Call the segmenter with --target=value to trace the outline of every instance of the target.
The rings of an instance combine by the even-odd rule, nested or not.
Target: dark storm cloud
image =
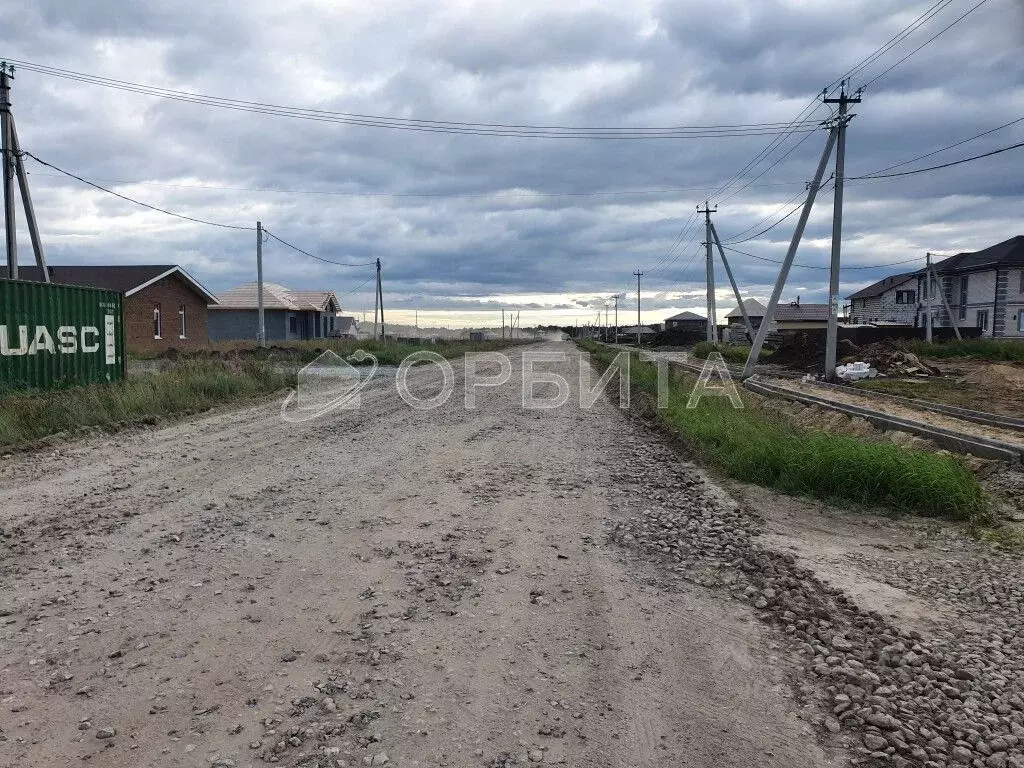
[[[261,218],[278,235],[330,260],[384,261],[386,284],[396,306],[471,308],[448,297],[478,297],[494,309],[496,295],[549,295],[551,307],[603,308],[603,297],[636,289],[630,272],[641,266],[651,307],[699,307],[703,302],[703,226],[690,226],[679,247],[669,250],[695,206],[771,141],[771,137],[636,142],[548,141],[387,131],[203,108],[19,72],[13,94],[24,145],[39,156],[95,180],[153,182],[117,188],[122,192],[189,215],[246,226]],[[9,31],[3,55],[125,79],[242,99],[411,118],[554,125],[677,125],[791,121],[819,89],[900,31],[926,9],[897,2],[801,3],[584,3],[570,9],[539,3],[453,5],[411,1],[376,4],[309,3],[285,9],[268,2],[36,2],[0,1],[0,26]],[[994,0],[868,89],[849,132],[848,176],[863,175],[1024,115],[1020,74],[1022,15],[1019,2]],[[852,266],[886,264],[937,251],[980,248],[1020,232],[1021,156],[1010,153],[978,163],[902,179],[848,184],[843,263]],[[180,262],[216,292],[253,277],[254,235],[176,222],[62,180],[32,163],[36,202],[54,262]],[[719,195],[716,222],[724,239],[748,229],[797,194],[810,176],[826,136],[819,130],[748,188]],[[299,288],[330,285],[352,306],[372,302],[369,286],[348,294],[373,273],[327,266],[270,243],[266,254],[268,278]],[[828,259],[831,193],[822,193],[796,261],[820,265]],[[730,252],[742,289],[760,297],[769,293],[778,265]],[[853,81],[864,83],[970,6],[957,3]],[[759,257],[780,259],[787,246],[794,217],[768,234],[735,247]],[[934,164],[1022,139],[1020,124],[925,161]],[[828,273],[796,266],[786,293],[821,300]],[[905,266],[844,272],[844,293]],[[423,195],[400,197],[255,192],[244,188]],[[689,191],[587,197],[569,193],[678,188]],[[734,304],[721,273],[719,307]],[[195,184],[242,189],[180,189]],[[783,143],[783,152],[805,137],[798,134]]]

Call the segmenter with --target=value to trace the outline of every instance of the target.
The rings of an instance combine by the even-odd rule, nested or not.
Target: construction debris
[[[847,362],[864,362],[876,369],[880,375],[901,377],[912,376],[941,376],[942,372],[938,369],[923,362],[914,353],[893,347],[883,343],[877,343],[864,346],[859,350],[855,359]]]
[[[867,378],[873,378],[878,375],[878,371],[866,362],[859,361],[835,367],[836,377],[843,381],[856,381]]]

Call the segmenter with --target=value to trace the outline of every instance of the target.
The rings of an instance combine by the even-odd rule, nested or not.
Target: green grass
[[[901,347],[921,356],[935,358],[973,357],[982,360],[1002,362],[1011,361],[1024,362],[1024,342],[992,339],[964,339],[938,343],[929,343],[917,340],[910,340],[899,343]]]
[[[250,363],[237,367],[218,361],[208,360],[184,363],[170,371],[130,378],[121,382],[70,389],[7,395],[0,400],[0,446],[11,446],[86,427],[100,427],[197,412],[214,406],[269,394],[294,384],[294,376],[276,372],[269,366]]]
[[[693,356],[702,359],[706,359],[710,353],[717,351],[721,353],[725,362],[742,365],[746,363],[751,347],[747,345],[717,344],[705,341],[697,344],[693,349]],[[760,356],[763,360],[770,355],[772,351],[763,349]]]
[[[726,397],[705,396],[696,409],[685,408],[695,379],[685,375],[670,382],[668,408],[658,411],[658,417],[680,436],[698,458],[735,479],[759,485],[789,494],[878,506],[929,516],[965,521],[983,516],[987,507],[983,491],[970,470],[957,458],[916,450],[910,450],[883,442],[869,442],[848,436],[800,429],[769,411],[754,407],[753,399],[740,392],[747,407],[734,410]],[[655,396],[657,392],[656,366],[631,360],[631,378],[634,389]],[[607,367],[617,352],[599,345],[582,343],[598,367]]]

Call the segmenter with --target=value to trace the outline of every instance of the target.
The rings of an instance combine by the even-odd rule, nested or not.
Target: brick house
[[[264,282],[264,318],[267,342],[325,338],[332,336],[340,326],[338,314],[341,308],[334,291],[295,291],[277,284]],[[258,333],[258,284],[251,282],[222,293],[217,302],[209,307],[211,341],[244,340],[256,340]]]
[[[855,324],[860,324],[880,322],[912,326],[916,324],[919,309],[918,292],[919,271],[898,274],[887,277],[854,293],[847,297],[850,302],[850,321]]]
[[[117,291],[124,295],[124,320],[127,350],[131,352],[151,352],[171,349],[190,349],[209,346],[208,323],[208,306],[217,304],[217,298],[182,268],[174,265],[64,266],[48,266],[51,282]],[[21,267],[19,279],[38,282],[43,279],[38,267]],[[7,267],[0,267],[0,277],[7,277]]]

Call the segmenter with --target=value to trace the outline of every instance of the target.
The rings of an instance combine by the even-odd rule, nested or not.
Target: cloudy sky
[[[1024,117],[1024,6],[1020,0],[989,0],[885,75],[887,69],[977,4],[977,0],[911,3],[904,0],[661,2],[419,1],[117,0],[0,0],[1,57],[152,86],[265,104],[421,120],[545,126],[648,127],[790,123],[820,92],[931,9],[937,10],[917,30],[854,75],[852,86],[868,85],[848,131],[847,176],[872,173]],[[329,260],[384,264],[385,300],[396,321],[419,309],[422,324],[477,324],[505,308],[523,310],[522,324],[591,322],[610,294],[635,313],[637,268],[643,271],[644,320],[655,321],[684,308],[704,312],[703,226],[694,226],[696,205],[709,198],[722,240],[744,240],[795,208],[827,138],[823,130],[778,135],[635,140],[553,139],[408,131],[215,108],[57,77],[25,67],[16,71],[12,97],[22,146],[39,158],[118,192],[185,215],[243,227],[261,221],[278,237]],[[1023,232],[1024,152],[1011,152],[946,170],[846,185],[843,266],[865,267],[984,247]],[[29,159],[37,212],[51,263],[180,263],[215,293],[255,278],[255,233],[193,224],[143,209],[87,187]],[[350,312],[373,307],[372,269],[328,266],[271,241],[266,247],[267,279],[296,288],[332,288]],[[804,266],[828,264],[833,195],[823,191],[796,260]],[[907,170],[948,162],[1024,140],[1024,121],[895,170]],[[731,262],[744,296],[768,297],[778,265],[732,251]],[[791,236],[795,217],[736,248],[764,259],[782,259]],[[824,301],[828,271],[794,267],[783,298]],[[889,273],[916,265],[844,270],[843,295]],[[736,304],[719,262],[718,305],[722,314]],[[773,151],[723,190],[772,141]],[[22,262],[32,259],[27,236],[21,237]],[[828,106],[802,113],[824,120]]]

